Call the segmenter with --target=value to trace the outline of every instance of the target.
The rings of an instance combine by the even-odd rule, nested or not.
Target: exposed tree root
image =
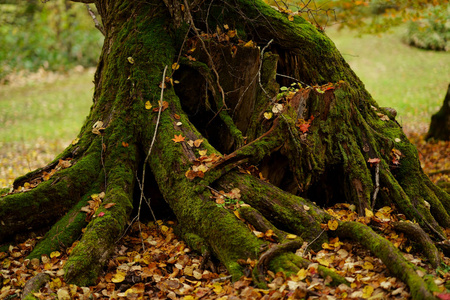
[[[439,252],[431,239],[427,233],[418,225],[413,223],[405,222],[398,222],[393,224],[395,230],[405,233],[410,239],[418,243],[421,249],[425,256],[429,260],[431,265],[435,268],[439,266],[440,262]]]
[[[363,224],[355,222],[341,222],[337,230],[338,236],[342,238],[350,238],[361,244],[368,249],[371,250],[374,255],[381,259],[391,273],[406,283],[410,288],[413,299],[436,299],[429,290],[427,285],[421,277],[416,272],[414,267],[409,263],[406,260],[397,248],[395,247],[388,241],[377,234],[369,227]]]

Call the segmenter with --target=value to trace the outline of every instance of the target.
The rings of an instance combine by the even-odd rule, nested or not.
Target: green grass
[[[365,84],[367,89],[381,106],[395,107],[398,113],[398,122],[411,127],[416,123],[429,123],[432,114],[438,111],[444,99],[450,79],[450,53],[429,51],[411,47],[401,42],[401,27],[393,33],[379,36],[366,35],[359,38],[355,37],[356,33],[347,31],[337,31],[330,28],[327,32],[352,68]]]
[[[10,185],[16,177],[43,166],[52,161],[56,155],[64,149],[77,136],[92,103],[93,87],[93,71],[79,73],[73,73],[67,77],[62,77],[51,83],[35,82],[31,84],[16,86],[0,86],[0,188]]]
[[[0,86],[0,124],[4,124],[0,129],[1,141],[6,143],[21,142],[32,144],[38,139],[53,140],[57,140],[64,139],[68,141],[75,138],[83,122],[89,111],[89,108],[92,102],[93,86],[93,76],[92,72],[86,72],[79,74],[75,74],[63,79],[60,79],[52,83],[47,83],[41,84],[35,83],[30,85],[17,87],[5,86]]]

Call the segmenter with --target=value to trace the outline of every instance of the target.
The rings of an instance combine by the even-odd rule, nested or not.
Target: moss
[[[83,206],[87,205],[87,201],[91,200],[90,195],[98,192],[98,188],[96,188],[88,192],[82,198],[76,205],[57,222],[52,227],[28,256],[27,258],[39,258],[44,254],[49,254],[52,252],[60,249],[69,247],[74,241],[80,237],[82,229],[87,225],[85,213],[80,211]]]

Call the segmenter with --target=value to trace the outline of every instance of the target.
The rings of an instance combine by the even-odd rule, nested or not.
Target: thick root
[[[371,228],[363,224],[355,222],[341,222],[336,232],[340,238],[350,238],[361,244],[368,249],[371,250],[374,255],[381,259],[391,273],[393,275],[399,278],[409,286],[413,299],[436,299],[429,290],[427,285],[421,277],[416,272],[414,267],[409,263],[406,260],[397,248],[396,248],[388,241],[374,232]]]

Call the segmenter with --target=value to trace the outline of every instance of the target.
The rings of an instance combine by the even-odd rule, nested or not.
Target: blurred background
[[[53,0],[43,3],[37,0],[0,0],[0,188],[11,184],[14,178],[48,163],[76,137],[91,105],[93,90],[93,76],[102,45],[103,36],[95,27],[86,5],[65,0]],[[427,143],[422,139],[428,128],[431,116],[440,109],[450,81],[450,7],[448,0],[293,0],[289,1],[265,0],[271,5],[290,16],[301,15],[328,35],[380,105],[395,108],[398,113],[397,120],[411,139],[427,159],[422,166],[431,173],[439,169],[450,169],[450,164],[445,154],[448,144],[443,142]],[[91,8],[96,14],[95,8],[92,4]]]

